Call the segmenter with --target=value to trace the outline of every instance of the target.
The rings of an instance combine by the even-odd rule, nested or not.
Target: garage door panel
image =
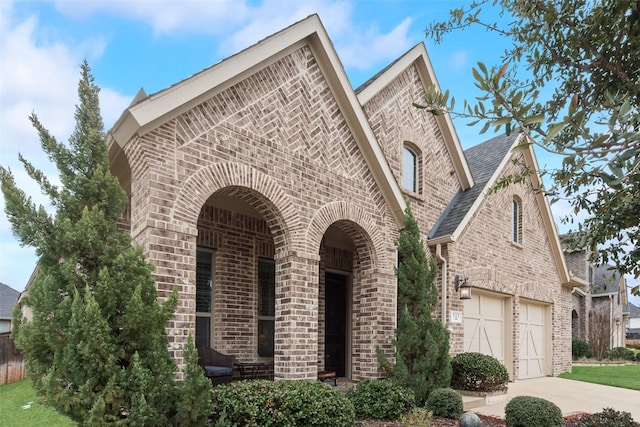
[[[519,336],[520,352],[519,363],[520,371],[519,376],[521,379],[545,376],[545,307],[538,304],[525,303],[521,304],[520,319],[520,332]]]
[[[477,352],[491,355],[504,364],[504,306],[503,299],[482,295],[470,300],[465,300],[464,311],[464,350],[467,352]]]

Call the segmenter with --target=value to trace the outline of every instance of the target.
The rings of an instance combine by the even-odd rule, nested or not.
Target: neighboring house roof
[[[628,313],[629,311],[629,318],[640,318],[640,307],[636,306],[632,303],[628,303],[627,308]]]
[[[131,106],[125,110],[108,134],[107,139],[112,161],[117,158],[122,150],[136,135],[141,136],[210,98],[303,46],[308,46],[312,51],[363,156],[398,225],[402,227],[406,205],[403,194],[377,141],[359,101],[347,77],[332,43],[318,16],[312,15],[307,18],[206,69],[164,90],[148,96],[143,91],[139,92]]]
[[[14,306],[20,295],[20,292],[0,282],[0,319],[11,319],[13,311]]]
[[[615,267],[608,265],[594,267],[593,272],[593,280],[591,292],[593,296],[608,294],[617,294],[620,289],[620,274],[615,269]]]
[[[459,227],[471,213],[473,205],[479,201],[491,178],[500,168],[517,139],[517,133],[509,136],[505,135],[498,136],[466,150],[464,152],[475,181],[475,185],[468,189],[459,191],[434,226],[429,235],[429,239],[435,239],[445,236],[453,235]]]
[[[425,91],[433,84],[439,90],[439,85],[424,43],[419,43],[402,56],[379,72],[358,88],[356,92],[361,105],[365,105],[369,100],[394,80],[409,67],[415,66]],[[449,114],[434,116],[444,139],[446,148],[450,157],[462,189],[468,189],[474,186],[474,177],[465,158],[457,133]]]

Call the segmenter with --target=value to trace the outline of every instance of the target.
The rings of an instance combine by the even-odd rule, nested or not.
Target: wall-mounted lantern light
[[[461,300],[471,299],[471,286],[468,282],[468,278],[456,275],[454,281],[454,287],[455,291],[459,291]]]

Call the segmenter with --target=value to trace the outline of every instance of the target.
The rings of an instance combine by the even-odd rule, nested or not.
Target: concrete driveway
[[[629,412],[636,421],[640,422],[640,391],[601,385],[553,377],[535,378],[509,383],[506,399],[500,402],[496,402],[489,405],[476,407],[471,410],[481,414],[504,418],[504,409],[509,400],[516,396],[525,395],[543,398],[554,403],[561,409],[564,416],[577,413],[594,413],[599,412],[606,407],[610,407],[616,410]]]

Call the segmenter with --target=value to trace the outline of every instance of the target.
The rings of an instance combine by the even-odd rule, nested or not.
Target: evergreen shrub
[[[597,413],[581,418],[582,427],[640,427],[640,423],[634,421],[630,413],[618,411],[611,408],[604,408],[602,412]]]
[[[634,360],[634,351],[625,347],[616,347],[611,349],[606,352],[606,357],[611,360]]]
[[[517,396],[507,403],[505,410],[505,419],[507,427],[562,427],[564,422],[561,411],[557,405],[547,400],[540,398],[528,396]]]
[[[251,380],[219,385],[214,388],[212,394],[212,420],[215,425],[275,427],[315,426],[337,427],[354,426],[354,407],[347,397],[336,388],[315,380],[283,381]]]
[[[489,392],[502,391],[506,390],[509,377],[506,368],[496,359],[492,356],[474,352],[469,352],[465,353],[461,353],[453,357],[451,362],[452,372],[451,387],[455,389],[470,391]]]
[[[458,419],[463,413],[463,404],[461,396],[454,390],[450,388],[439,388],[432,391],[427,400],[426,404],[426,408],[433,413],[433,415],[439,416],[452,419]]]
[[[412,390],[395,384],[392,380],[387,379],[374,380],[370,379],[361,380],[355,387],[348,389],[346,395],[353,405],[355,409],[355,415],[357,419],[398,419],[414,406],[415,402],[414,394]]]
[[[583,358],[589,358],[593,356],[591,349],[587,341],[580,338],[573,337],[572,342],[572,356],[573,360],[577,360]]]

